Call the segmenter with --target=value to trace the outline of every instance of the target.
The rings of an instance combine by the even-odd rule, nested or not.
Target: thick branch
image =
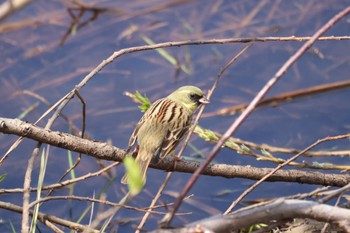
[[[273,220],[284,220],[296,218],[308,218],[324,222],[332,223],[337,225],[345,232],[350,232],[350,210],[310,201],[300,200],[290,200],[278,199],[272,202],[259,204],[254,206],[243,208],[229,215],[218,215],[203,219],[186,225],[186,227],[182,228],[167,230],[164,229],[155,231],[153,232],[164,233],[177,233],[188,232],[188,229],[198,228],[200,227],[217,233],[224,232],[229,232],[242,229],[258,223],[269,223]]]
[[[107,160],[120,161],[124,158],[125,152],[124,150],[117,148],[106,143],[98,142],[80,138],[69,134],[55,131],[48,130],[16,119],[0,118],[0,132],[7,134],[13,134],[24,137],[32,139],[36,141],[52,145],[58,147],[70,150],[76,152],[86,154],[92,156],[96,158]]]
[[[13,134],[31,139],[58,147],[85,154],[99,159],[117,161],[122,161],[125,155],[125,151],[121,149],[103,142],[98,142],[80,138],[72,135],[60,132],[48,130],[33,125],[16,119],[0,118],[0,132],[7,134]],[[341,175],[337,174],[326,174],[319,172],[315,172],[295,170],[279,170],[267,180],[270,181],[276,181],[293,182],[342,187],[350,182],[350,174]],[[272,170],[268,168],[261,168],[238,166],[223,164],[211,164],[203,171],[202,175],[219,176],[229,178],[244,178],[256,180],[261,178]],[[194,161],[180,160],[176,165],[176,169],[173,168],[174,160],[171,156],[166,156],[159,164],[151,165],[151,167],[168,171],[172,171],[192,173],[199,167],[200,163]]]

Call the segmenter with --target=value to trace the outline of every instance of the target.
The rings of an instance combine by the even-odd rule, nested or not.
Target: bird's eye
[[[193,93],[192,94],[191,92],[190,97],[193,102],[198,102],[199,100],[199,98],[200,100],[203,96]]]

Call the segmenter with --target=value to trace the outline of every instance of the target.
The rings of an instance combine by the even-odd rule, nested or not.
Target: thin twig
[[[44,224],[46,224],[48,220],[49,221],[69,228],[76,231],[80,232],[88,229],[86,226],[73,222],[63,219],[59,218],[55,216],[39,212],[38,215],[38,220]],[[23,212],[23,208],[20,206],[15,205],[10,203],[0,201],[0,207],[1,209],[5,209],[16,212],[21,213]],[[89,229],[90,231],[88,232],[99,233],[99,231],[97,230]],[[34,211],[29,211],[29,214],[32,215]]]
[[[86,103],[83,98],[79,93],[78,91],[75,91],[75,93],[81,102],[82,104],[82,123],[81,138],[84,138],[86,125]],[[68,169],[67,170],[59,179],[57,183],[60,183],[71,171],[77,167],[81,160],[82,155],[83,154],[79,153],[78,157],[72,166]],[[53,189],[48,192],[47,196],[50,196],[53,191]]]
[[[326,222],[320,233],[325,233],[327,229],[330,224],[328,221],[327,224]],[[341,195],[339,195],[336,202],[334,206],[337,207],[339,205],[341,198],[343,194],[342,192]]]
[[[33,151],[31,156],[28,162],[25,174],[24,182],[23,187],[23,202],[22,207],[23,205],[22,212],[22,216],[21,233],[25,233],[29,232],[29,216],[30,210],[29,212],[30,194],[31,174],[33,169],[35,158],[36,158],[38,154],[40,149],[41,143],[39,142]]]
[[[159,214],[163,215],[166,214],[165,212],[155,211],[153,209],[157,208],[161,208],[165,206],[164,205],[160,205],[152,208],[152,209],[150,207],[142,208],[125,205],[122,205],[119,203],[112,202],[104,200],[101,200],[93,198],[81,196],[75,196],[73,195],[69,196],[56,196],[46,197],[36,200],[31,203],[30,202],[29,209],[37,204],[54,200],[71,200],[86,201],[93,202],[105,205],[108,205],[116,207],[123,207],[123,208],[137,211],[142,212],[147,212],[149,211],[154,214]],[[167,203],[166,207],[167,206],[171,205],[174,203]],[[184,215],[189,213],[183,213],[180,215]]]
[[[111,164],[98,171],[93,173],[89,173],[80,177],[73,179],[68,180],[58,183],[42,187],[42,190],[46,190],[57,189],[64,187],[68,185],[73,184],[86,179],[101,175],[103,173],[114,167],[120,163],[121,162],[115,162]],[[16,188],[18,189],[0,189],[0,194],[5,193],[23,193],[25,189],[21,188]],[[36,192],[37,190],[37,188],[30,188],[29,190],[32,192]]]
[[[348,184],[343,187],[333,191],[329,192],[327,196],[317,201],[320,203],[323,203],[328,202],[328,201],[350,189],[350,183]]]
[[[323,93],[327,91],[331,91],[336,89],[345,88],[350,86],[350,80],[345,80],[347,81],[343,81],[320,85],[304,89],[288,92],[283,93],[263,100],[258,103],[257,107],[265,106],[271,104],[274,106],[279,103],[288,101],[289,102],[294,99],[295,100],[309,95]],[[223,108],[214,112],[210,112],[203,114],[203,118],[216,116],[221,115],[227,115],[235,113],[242,111],[246,108],[248,104],[241,104],[236,106]]]

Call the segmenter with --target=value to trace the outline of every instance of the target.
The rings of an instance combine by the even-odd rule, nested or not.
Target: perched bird
[[[145,185],[146,179],[146,172],[151,160],[156,161],[163,158],[172,152],[181,141],[186,133],[189,129],[195,111],[200,105],[209,103],[203,95],[202,91],[198,87],[192,86],[183,86],[164,98],[160,99],[153,103],[143,116],[138,123],[129,140],[128,153],[137,140],[138,145],[135,150],[137,154],[136,161],[139,164],[142,180]],[[125,184],[127,183],[127,177],[126,175],[122,178],[121,182]]]

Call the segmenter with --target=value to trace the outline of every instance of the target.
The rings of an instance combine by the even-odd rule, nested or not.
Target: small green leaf
[[[250,233],[252,232],[268,226],[269,225],[262,223],[258,223],[260,224],[255,224],[249,227],[247,231],[245,232]]]
[[[282,163],[286,161],[285,159],[279,158],[275,158],[275,161],[279,163]]]
[[[128,186],[130,193],[134,196],[138,194],[142,189],[144,185],[141,175],[140,170],[139,164],[135,161],[135,159],[130,156],[128,156],[124,158],[123,162],[126,169],[126,173],[128,180]]]
[[[195,133],[200,134],[202,132],[202,128],[199,126],[197,124],[194,130]]]
[[[26,117],[29,113],[36,109],[39,105],[39,102],[37,102],[35,103],[30,106],[25,110],[16,118],[21,119],[22,119]]]
[[[210,139],[215,140],[217,140],[217,137],[213,131],[209,130],[206,129],[205,132],[206,136]]]
[[[334,166],[334,165],[330,163],[326,163],[312,162],[312,166],[316,167],[317,168],[325,168]]]
[[[242,143],[241,148],[242,150],[248,152],[252,151],[249,149],[251,148],[249,148],[243,144]]]
[[[264,156],[271,157],[273,157],[269,152],[264,149],[262,149],[261,152]]]
[[[230,140],[226,141],[224,145],[229,148],[237,150],[239,150],[240,146],[239,148],[239,145]]]
[[[11,220],[9,220],[10,228],[11,226],[12,233],[16,233],[16,230]]]
[[[6,178],[7,174],[8,173],[2,173],[4,174],[0,175],[0,182],[4,180]]]
[[[142,96],[137,90],[136,93],[134,95],[137,100],[141,105],[140,104],[139,109],[143,112],[147,111],[147,109],[151,106],[151,102],[150,101],[146,96]]]

